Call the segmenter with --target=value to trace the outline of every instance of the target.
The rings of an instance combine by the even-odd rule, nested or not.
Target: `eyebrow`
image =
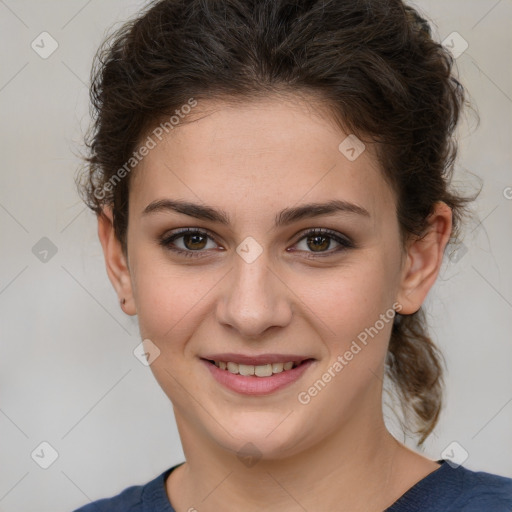
[[[322,203],[309,203],[295,207],[285,208],[275,216],[275,227],[279,227],[288,225],[306,218],[312,218],[325,215],[333,215],[337,213],[343,213],[354,214],[365,217],[370,218],[370,213],[364,208],[358,205],[342,200],[337,199]],[[159,212],[175,212],[199,219],[215,222],[224,225],[230,225],[229,215],[223,210],[208,206],[181,200],[161,199],[153,202],[146,206],[142,213],[143,216]]]

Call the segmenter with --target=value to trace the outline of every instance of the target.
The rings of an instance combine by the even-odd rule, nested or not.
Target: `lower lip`
[[[234,374],[226,370],[222,370],[215,365],[205,360],[201,360],[207,367],[216,381],[235,392],[247,395],[266,395],[277,391],[297,381],[312,364],[314,360],[307,360],[295,368],[290,370],[286,370],[268,377],[246,376],[242,376],[238,374]]]

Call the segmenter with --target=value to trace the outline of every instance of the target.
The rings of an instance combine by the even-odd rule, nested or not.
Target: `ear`
[[[450,238],[452,229],[452,210],[443,202],[437,202],[434,210],[427,219],[428,225],[425,235],[420,238],[412,238],[407,245],[407,252],[402,274],[397,301],[403,307],[397,311],[401,314],[412,314],[419,310],[429,291],[435,282],[441,267],[445,248]]]
[[[120,303],[124,298],[125,302],[121,306],[124,312],[130,315],[135,315],[136,311],[133,296],[131,277],[126,256],[124,255],[121,244],[115,234],[113,223],[113,214],[111,208],[104,207],[101,214],[98,215],[98,235],[103,249],[107,273],[110,280],[118,295]]]

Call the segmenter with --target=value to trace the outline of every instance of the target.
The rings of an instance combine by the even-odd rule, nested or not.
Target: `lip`
[[[278,373],[268,377],[248,376],[244,376],[227,371],[219,368],[206,359],[200,359],[201,363],[208,369],[215,380],[222,385],[230,390],[243,395],[258,396],[268,395],[276,392],[290,385],[298,380],[312,365],[316,361],[312,358],[306,358],[294,356],[285,355],[283,360],[283,355],[273,355],[279,359],[273,361],[266,356],[261,356],[266,358],[261,362],[259,357],[253,357],[237,355],[237,357],[224,359],[228,354],[223,354],[222,357],[215,356],[212,360],[230,362],[240,362],[242,364],[261,364],[273,362],[295,361],[302,363],[294,368]],[[249,361],[259,361],[255,363]]]

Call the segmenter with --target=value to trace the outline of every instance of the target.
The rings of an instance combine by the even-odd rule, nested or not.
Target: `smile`
[[[256,361],[249,361],[249,357],[233,356],[240,362],[232,361],[230,357],[201,358],[201,362],[206,366],[214,380],[226,388],[240,394],[258,396],[271,394],[291,385],[299,379],[317,360],[311,358],[303,359],[295,357],[295,362],[288,357],[283,357],[279,362],[276,356],[263,359],[264,355]],[[275,360],[269,363],[269,359]],[[239,361],[244,358],[244,362]],[[251,362],[258,364],[249,364]]]

